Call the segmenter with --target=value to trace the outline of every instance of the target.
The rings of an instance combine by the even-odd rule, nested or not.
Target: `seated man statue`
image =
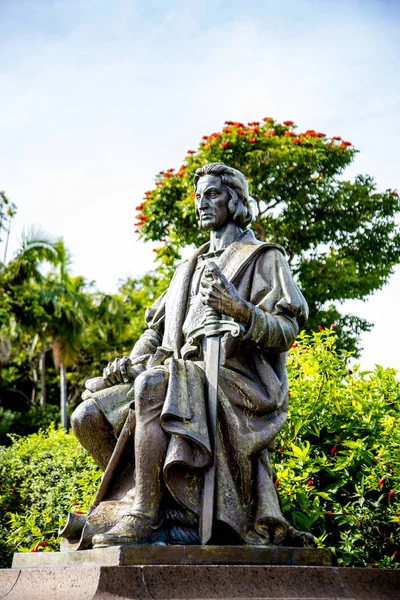
[[[286,538],[289,526],[281,511],[270,460],[275,438],[286,422],[288,406],[288,387],[285,366],[287,353],[307,316],[307,303],[292,278],[283,248],[276,244],[259,242],[248,227],[252,220],[247,182],[242,173],[222,163],[212,163],[197,169],[194,181],[196,214],[200,228],[210,231],[210,242],[197,249],[189,260],[178,267],[167,290],[146,313],[147,328],[135,345],[129,358],[117,359],[104,370],[103,377],[89,380],[81,403],[72,416],[72,427],[76,436],[102,469],[106,469],[129,411],[134,412],[136,422],[130,454],[131,465],[124,495],[120,500],[125,508],[107,521],[108,526],[93,536],[92,545],[103,546],[124,544],[199,543],[198,530],[205,473],[213,463],[215,472],[214,543],[279,544]],[[214,450],[208,426],[206,364],[207,360],[207,338],[193,338],[190,334],[203,324],[210,309],[226,320],[240,324],[242,333],[236,337],[227,332],[221,336],[217,392],[218,415],[216,440]],[[172,514],[191,535],[186,540],[173,533]]]

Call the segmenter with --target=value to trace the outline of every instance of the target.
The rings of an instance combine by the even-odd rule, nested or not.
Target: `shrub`
[[[397,549],[400,541],[399,519],[400,515],[400,385],[395,370],[377,366],[373,372],[361,372],[358,366],[349,367],[347,354],[337,350],[334,330],[324,330],[310,335],[301,334],[290,352],[288,366],[290,385],[290,414],[286,426],[276,441],[275,468],[283,510],[288,520],[299,529],[313,532],[320,546],[329,546],[336,555],[339,566],[361,566],[398,567]],[[12,552],[34,550],[49,551],[58,549],[57,530],[71,508],[85,512],[99,484],[100,472],[72,435],[51,427],[47,432],[40,432],[24,438],[13,437],[12,447],[0,449],[0,549],[4,566],[8,564]]]
[[[17,411],[5,409],[0,405],[0,445],[9,445],[12,437],[7,434],[27,435],[35,433],[40,429],[47,429],[52,423],[60,421],[60,411],[59,407],[49,404],[42,406],[30,406],[26,411]]]
[[[389,567],[398,566],[397,551],[400,539],[399,521],[400,511],[400,383],[396,377],[396,371],[376,366],[373,372],[361,372],[359,366],[348,367],[348,354],[339,352],[335,346],[335,332],[331,329],[308,335],[302,334],[295,343],[289,356],[288,367],[290,386],[290,415],[286,426],[276,443],[277,451],[274,457],[282,506],[288,520],[301,530],[311,530],[318,539],[319,545],[329,546],[336,555],[340,566],[369,566]]]
[[[42,431],[26,437],[11,436],[13,442],[10,447],[0,449],[0,566],[8,566],[13,551],[29,551],[35,549],[42,542],[49,544],[38,547],[43,550],[57,550],[59,546],[57,535],[58,528],[64,521],[69,510],[86,511],[99,482],[100,472],[95,464],[72,434],[51,426],[46,432]]]

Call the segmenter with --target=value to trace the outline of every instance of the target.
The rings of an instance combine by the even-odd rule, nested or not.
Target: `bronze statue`
[[[104,370],[103,377],[89,380],[83,399],[71,418],[73,432],[105,473],[97,497],[86,518],[81,517],[74,534],[63,531],[62,536],[81,537],[79,548],[127,544],[220,543],[269,545],[283,543],[290,526],[282,515],[270,462],[275,438],[285,423],[288,407],[288,390],[285,366],[286,355],[307,316],[307,303],[292,278],[283,248],[276,244],[259,242],[248,227],[252,219],[247,183],[242,173],[222,163],[212,163],[197,169],[194,182],[196,211],[199,227],[210,231],[210,242],[198,249],[189,260],[178,267],[168,289],[146,312],[147,329],[135,344],[130,357],[118,358]]]

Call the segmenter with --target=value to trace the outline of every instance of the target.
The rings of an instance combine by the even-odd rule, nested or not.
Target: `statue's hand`
[[[228,281],[217,265],[213,262],[209,261],[203,277],[201,281],[200,293],[203,304],[212,308],[217,312],[234,318],[237,322],[247,325],[250,320],[252,312],[250,304],[240,297],[234,285]]]
[[[130,370],[131,364],[129,357],[125,357],[121,358],[117,358],[112,362],[108,363],[107,367],[103,371],[103,378],[107,386],[111,386],[115,385],[119,383],[127,383],[134,380],[134,376]]]

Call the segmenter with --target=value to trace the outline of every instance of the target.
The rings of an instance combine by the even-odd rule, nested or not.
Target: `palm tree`
[[[67,428],[67,367],[76,363],[78,357],[80,344],[84,327],[90,319],[91,311],[89,295],[85,291],[86,283],[82,277],[72,277],[68,270],[70,262],[70,256],[62,240],[58,240],[56,245],[59,262],[56,269],[47,276],[45,283],[42,287],[40,297],[41,304],[47,316],[44,328],[47,338],[51,340],[51,344],[55,366],[60,370],[60,399],[61,421],[62,427]]]
[[[11,355],[11,342],[24,332],[32,335],[32,341],[30,345],[29,360],[31,366],[33,385],[31,397],[31,402],[35,401],[37,382],[37,365],[33,355],[41,338],[42,320],[43,316],[37,305],[38,295],[38,287],[45,281],[42,269],[45,263],[55,266],[60,260],[55,239],[36,227],[23,232],[20,247],[13,258],[7,263],[0,263],[0,284],[1,292],[0,311],[0,364],[7,364]],[[42,380],[42,398],[45,398],[45,387]]]

